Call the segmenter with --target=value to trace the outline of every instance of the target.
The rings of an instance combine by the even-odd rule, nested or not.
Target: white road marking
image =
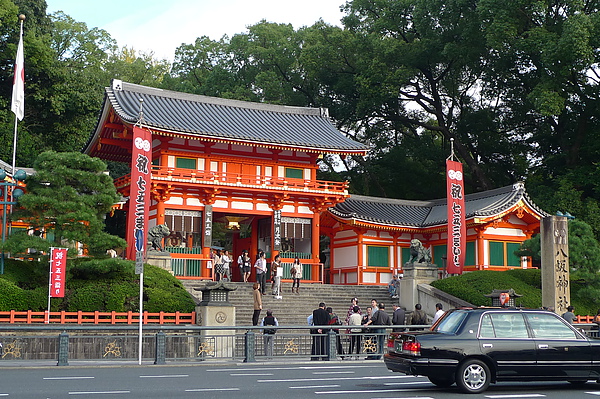
[[[87,379],[92,379],[96,378],[93,376],[70,376],[68,377],[45,377],[42,379],[47,380],[68,380]]]
[[[238,391],[241,389],[237,388],[202,388],[198,389],[186,389],[185,392],[204,392],[223,391]]]
[[[389,386],[396,386],[415,385],[431,385],[431,382],[427,381],[416,381],[414,382],[401,382],[389,383],[385,383],[382,385]]]
[[[332,378],[297,378],[295,379],[276,379],[260,380],[256,381],[260,383],[281,382],[295,382],[318,381],[330,381]],[[408,377],[406,376],[373,376],[375,377],[367,376],[362,377],[340,377],[335,380],[369,380],[390,379],[399,379]]]
[[[270,376],[275,375],[272,373],[231,373],[230,376]]]
[[[399,390],[392,389],[390,390],[360,390],[332,391],[315,391],[315,394],[357,394],[372,393],[393,392],[397,393],[398,391]]]
[[[546,397],[546,395],[542,394],[508,394],[506,395],[485,395],[486,398],[495,399],[499,399],[518,398],[527,398],[542,397]]]
[[[80,392],[77,391],[73,392],[69,392],[69,395],[80,395],[99,394],[121,394],[130,393],[130,391],[78,391]]]
[[[217,369],[208,369],[207,372],[225,372],[248,371],[257,371],[280,370],[294,370],[301,369],[305,370],[318,369],[347,369],[349,365],[341,365],[337,366],[311,366],[289,367],[263,367],[239,368]],[[365,368],[371,368],[374,366],[352,365],[352,369]]]
[[[291,386],[288,388],[293,389],[305,389],[330,388],[340,387],[340,385],[323,385],[319,386]]]
[[[588,392],[584,392],[587,394],[593,395],[600,396],[600,391],[592,391]]]
[[[390,397],[382,398],[370,398],[373,399],[435,399],[431,397],[425,397],[419,396],[417,397],[402,397],[394,398]]]
[[[338,374],[355,374],[355,372],[353,371],[327,371],[325,372],[322,371],[318,372],[313,372],[313,375],[321,375]]]
[[[141,375],[138,377],[143,378],[180,378],[189,377],[189,375]]]

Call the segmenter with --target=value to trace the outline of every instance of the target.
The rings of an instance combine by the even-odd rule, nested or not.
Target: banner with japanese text
[[[67,253],[67,248],[58,248],[52,247],[50,250],[50,288],[49,297],[60,298],[64,297],[66,269]]]
[[[447,237],[447,259],[446,272],[449,274],[462,274],[466,256],[466,221],[464,197],[464,187],[462,163],[447,159],[446,164],[447,194],[448,239]]]
[[[127,259],[136,260],[136,266],[143,261],[147,242],[148,222],[150,199],[152,148],[152,138],[150,132],[134,125],[133,129],[130,194],[127,218]]]

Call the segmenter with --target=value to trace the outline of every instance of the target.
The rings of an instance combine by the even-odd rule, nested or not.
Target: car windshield
[[[455,334],[463,321],[466,317],[469,312],[461,310],[457,310],[447,314],[437,325],[434,331],[444,333]]]

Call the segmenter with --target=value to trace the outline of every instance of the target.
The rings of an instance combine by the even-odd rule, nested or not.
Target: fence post
[[[327,337],[327,344],[329,348],[328,353],[328,360],[333,360],[337,359],[337,344],[336,335],[334,331],[330,329],[328,332]]]
[[[165,350],[166,334],[160,330],[155,337],[156,342],[155,355],[155,360],[154,364],[161,365],[166,364],[166,355]]]
[[[245,333],[245,357],[244,362],[254,362],[255,360],[255,340],[256,336],[254,332],[250,330]]]
[[[69,340],[69,336],[66,332],[62,332],[59,336],[58,360],[57,366],[68,366],[68,354]]]

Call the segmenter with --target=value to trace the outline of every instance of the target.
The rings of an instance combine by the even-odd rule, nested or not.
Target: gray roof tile
[[[352,196],[329,210],[332,214],[344,219],[354,219],[366,222],[389,225],[395,227],[426,227],[447,224],[447,202],[446,198],[429,201],[416,201],[382,198],[356,195]],[[524,184],[520,182],[509,186],[467,195],[465,196],[466,218],[491,216],[507,210],[522,200],[542,216],[548,215],[536,206],[526,193]]]
[[[122,119],[131,123],[137,122],[140,114],[140,99],[143,100],[143,122],[147,127],[174,132],[187,133],[206,137],[248,141],[257,143],[299,147],[319,151],[364,154],[367,150],[366,146],[350,139],[337,130],[327,115],[327,110],[317,108],[295,107],[248,102],[176,92],[122,82],[118,87],[114,84],[106,89],[107,98]]]

